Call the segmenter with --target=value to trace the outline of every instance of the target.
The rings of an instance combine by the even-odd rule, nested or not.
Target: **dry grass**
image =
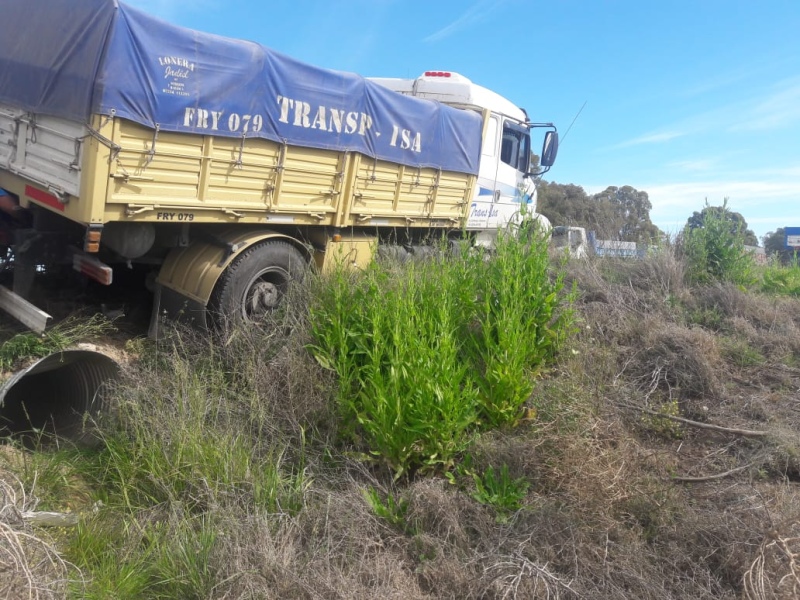
[[[37,500],[26,492],[23,486],[13,473],[0,469],[0,598],[24,598],[40,600],[64,598],[68,582],[68,566],[52,544],[36,533],[23,518],[23,514],[36,508]]]
[[[628,465],[623,488],[632,494],[623,504],[624,521],[637,523],[649,547],[659,551],[664,589],[654,597],[734,597],[773,598],[794,597],[793,551],[796,531],[790,529],[769,537],[771,519],[794,525],[800,498],[790,481],[798,479],[798,419],[800,379],[797,327],[800,307],[796,300],[779,299],[748,293],[728,284],[687,289],[672,256],[659,256],[611,269],[601,261],[570,265],[573,276],[584,290],[582,313],[586,323],[582,361],[577,370],[593,374],[604,383],[595,403],[607,428],[613,429],[614,451],[633,437],[620,452]],[[619,410],[620,406],[662,407],[675,400],[681,416],[724,426],[769,430],[767,440],[748,440],[689,427],[655,427],[636,410]],[[673,475],[712,476],[731,471],[732,475],[705,483],[678,485],[669,483]],[[632,563],[643,569],[647,550]],[[616,373],[610,378],[608,363],[616,364]],[[688,577],[675,577],[682,570]]]
[[[282,447],[281,472],[305,475],[296,505],[254,503],[247,473],[226,488],[196,481],[189,493],[204,500],[190,507],[181,496],[129,514],[125,529],[115,520],[118,557],[130,557],[143,543],[142,531],[155,523],[180,531],[177,522],[200,518],[215,535],[207,562],[210,583],[201,597],[331,600],[384,598],[421,599],[777,599],[797,597],[800,585],[800,397],[800,301],[769,298],[724,285],[688,288],[681,263],[669,250],[638,261],[573,261],[567,276],[579,286],[580,333],[540,381],[528,403],[531,418],[517,427],[478,436],[470,448],[471,468],[479,473],[506,465],[510,477],[529,484],[520,509],[505,515],[476,499],[468,478],[452,483],[440,474],[393,481],[390,473],[362,459],[340,441],[330,405],[335,381],[305,353],[301,321],[293,321],[288,343],[276,344],[255,331],[216,341],[212,349],[224,375],[201,409],[217,416],[214,426],[248,440],[254,451],[252,469],[276,466],[271,447]],[[130,368],[131,389],[120,400],[145,404],[144,396],[165,399],[163,417],[152,421],[166,447],[176,439],[168,423],[203,363],[204,340],[177,337],[175,354],[152,354]],[[47,599],[65,591],[66,565],[16,517],[32,502],[16,484],[5,484],[0,528],[17,532],[0,551],[0,564],[13,565],[19,584]],[[675,415],[712,425],[767,431],[768,435],[753,439],[658,418],[639,409],[675,411]],[[367,498],[370,490],[392,507],[381,515]],[[164,374],[184,377],[181,389]],[[676,478],[687,476],[706,480],[687,483]]]
[[[754,560],[744,575],[744,594],[747,600],[763,600],[775,598],[800,598],[800,522],[793,521],[776,528],[771,528],[765,533],[764,540],[759,547]]]

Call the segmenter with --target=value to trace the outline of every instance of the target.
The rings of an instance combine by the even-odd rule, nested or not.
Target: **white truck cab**
[[[584,258],[589,255],[590,247],[585,228],[572,226],[557,226],[552,229],[551,236],[551,244],[554,249],[564,252],[570,256],[576,258]]]
[[[534,175],[531,171],[531,153],[530,130],[534,127],[548,127],[540,161],[545,170],[553,164],[558,146],[557,132],[552,124],[531,123],[525,111],[507,99],[457,73],[446,71],[427,71],[417,79],[383,78],[368,79],[399,93],[440,102],[458,108],[480,112],[484,118],[482,149],[477,185],[468,216],[467,229],[476,231],[476,244],[491,244],[498,229],[517,222],[524,213],[536,213],[536,191]]]

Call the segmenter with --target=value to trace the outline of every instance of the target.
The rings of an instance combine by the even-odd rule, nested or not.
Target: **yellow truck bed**
[[[287,225],[438,227],[458,228],[463,225],[473,192],[476,176],[427,168],[413,168],[352,153],[287,145],[256,138],[231,138],[156,131],[120,118],[94,117],[91,128],[60,119],[49,118],[46,132],[41,123],[22,114],[13,116],[19,124],[16,135],[7,135],[8,153],[4,160],[0,154],[0,185],[20,196],[21,205],[40,204],[80,224],[106,224],[112,222],[172,222]],[[56,152],[65,156],[55,163],[45,160]],[[34,171],[25,163],[37,159]],[[67,166],[71,152],[76,155]]]

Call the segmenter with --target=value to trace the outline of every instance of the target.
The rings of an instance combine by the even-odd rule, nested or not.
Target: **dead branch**
[[[692,427],[747,437],[759,438],[768,436],[770,432],[764,431],[732,428],[695,421],[681,417],[665,414],[638,406],[621,403],[617,403],[619,407],[637,410],[646,414],[678,422]]]
[[[22,519],[31,524],[41,527],[70,527],[77,526],[79,522],[79,518],[77,514],[73,513],[45,512],[46,511],[26,511],[21,513]]]
[[[725,472],[712,475],[691,477],[693,476],[676,476],[670,477],[670,480],[681,482],[702,482],[720,479],[737,473],[745,470],[751,467],[759,461],[754,461],[745,465],[737,467]]]

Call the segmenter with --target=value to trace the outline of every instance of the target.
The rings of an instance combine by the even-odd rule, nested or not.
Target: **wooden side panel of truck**
[[[123,119],[94,116],[92,130],[62,119],[49,118],[46,131],[41,125],[20,127],[19,122],[35,120],[26,114],[4,119],[8,126],[2,128],[6,153],[2,185],[20,197],[22,204],[37,203],[79,224],[105,224],[116,221],[209,223],[347,227],[378,226],[401,227],[461,227],[473,192],[476,177],[467,174],[409,167],[353,153],[292,146],[256,138],[232,138],[156,131]],[[52,166],[53,140],[60,141],[61,172]],[[59,202],[45,201],[29,188],[55,196]],[[44,141],[52,146],[40,153]],[[26,167],[21,159],[37,168]]]

